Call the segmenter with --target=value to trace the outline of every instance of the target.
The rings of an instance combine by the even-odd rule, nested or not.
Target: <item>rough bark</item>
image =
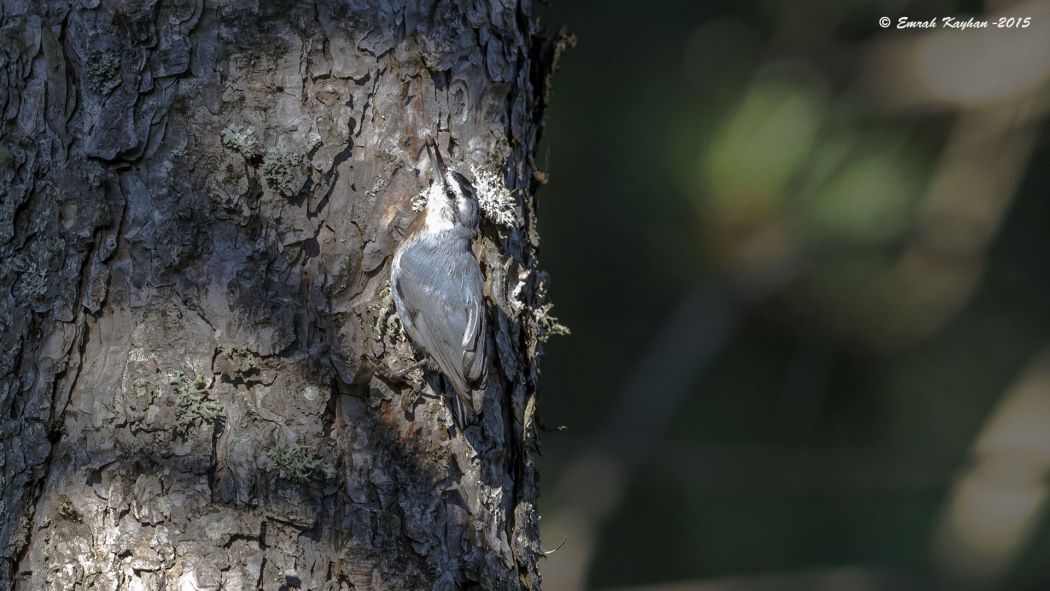
[[[534,158],[554,48],[537,36],[527,0],[418,3],[393,0],[290,2],[259,0],[2,0],[0,78],[0,589],[538,589],[534,412],[538,349],[552,326],[537,265]],[[492,363],[481,422],[457,429],[433,373],[399,382],[391,376],[414,359],[391,307],[388,290],[389,260],[424,185],[422,137],[433,132],[457,168],[479,179],[489,213],[476,246],[486,279]]]

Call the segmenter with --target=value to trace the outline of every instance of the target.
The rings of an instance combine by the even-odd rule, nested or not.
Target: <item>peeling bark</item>
[[[245,0],[2,0],[0,7],[0,553],[0,589],[536,589],[538,556],[535,400],[538,355],[547,334],[555,330],[537,261],[535,153],[546,99],[547,78],[561,46],[538,37],[527,0],[420,3]],[[462,431],[455,426],[435,374],[400,382],[391,376],[414,359],[389,302],[389,261],[424,183],[421,139],[434,133],[458,170],[501,180],[502,217],[488,220],[476,245],[486,279],[492,358],[481,421]]]

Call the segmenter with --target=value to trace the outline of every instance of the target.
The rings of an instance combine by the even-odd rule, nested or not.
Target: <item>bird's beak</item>
[[[443,184],[445,178],[447,169],[440,155],[435,141],[432,136],[427,135],[426,142],[426,146],[432,166],[432,170],[436,180],[440,180]]]

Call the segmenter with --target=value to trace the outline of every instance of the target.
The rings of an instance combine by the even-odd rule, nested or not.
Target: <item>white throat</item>
[[[428,190],[426,194],[427,204],[425,208],[425,215],[424,222],[430,232],[438,232],[451,230],[455,227],[452,208],[455,206],[448,201],[440,184],[435,182]]]

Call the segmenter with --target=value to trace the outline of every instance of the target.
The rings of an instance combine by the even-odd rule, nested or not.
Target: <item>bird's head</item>
[[[427,194],[427,209],[440,214],[456,224],[467,227],[473,231],[477,229],[479,221],[476,190],[466,177],[446,166],[432,137],[427,135],[426,144],[432,168],[432,182]]]

